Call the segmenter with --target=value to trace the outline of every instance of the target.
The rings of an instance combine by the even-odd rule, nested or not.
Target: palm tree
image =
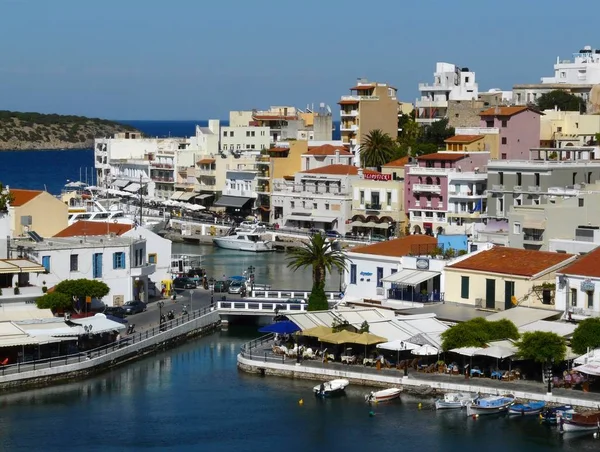
[[[312,236],[309,242],[298,248],[293,249],[288,257],[288,261],[287,267],[295,271],[301,268],[312,267],[313,287],[308,302],[308,311],[329,309],[324,291],[325,281],[328,273],[331,274],[334,269],[337,269],[340,273],[347,269],[347,258],[344,252],[338,249],[333,247],[333,241],[328,240],[324,234],[317,233]]]
[[[370,167],[379,168],[390,161],[391,161],[394,153],[394,143],[391,137],[379,129],[374,129],[369,132],[364,139],[360,149],[360,155],[361,165],[363,168]]]

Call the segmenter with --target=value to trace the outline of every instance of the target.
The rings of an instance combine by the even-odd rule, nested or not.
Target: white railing
[[[499,134],[499,128],[493,127],[465,127],[463,128],[455,128],[455,135],[474,135]]]
[[[341,110],[340,112],[340,116],[357,116],[358,114],[358,110],[354,110],[348,111]]]
[[[442,175],[457,171],[453,168],[443,168],[429,167],[413,166],[409,166],[408,169],[409,174],[422,174],[426,175],[429,174]]]
[[[441,186],[437,185],[429,184],[414,184],[413,187],[413,192],[431,192],[440,193],[441,191]]]
[[[307,303],[284,303],[269,301],[248,301],[244,302],[238,301],[219,301],[217,305],[218,312],[232,311],[249,312],[272,312],[277,309],[280,313],[289,312],[307,312]]]

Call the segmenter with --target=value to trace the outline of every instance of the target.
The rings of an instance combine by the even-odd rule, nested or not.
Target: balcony
[[[353,132],[358,131],[358,125],[354,124],[342,124],[344,123],[340,124],[340,131],[351,131]]]
[[[540,186],[529,186],[528,189],[529,192],[533,192],[536,193],[541,192],[541,190]]]
[[[413,187],[413,192],[426,192],[441,193],[441,186],[437,185],[429,184],[414,184]]]
[[[408,166],[408,174],[419,175],[436,175],[438,176],[445,175],[451,172],[456,171],[452,168],[442,168],[430,167],[412,166]]]
[[[144,265],[136,267],[131,267],[130,272],[132,277],[137,277],[150,276],[155,273],[156,269],[156,265],[154,264],[144,264]]]
[[[474,199],[486,197],[486,193],[482,190],[476,191],[475,192],[469,191],[460,191],[452,190],[452,189],[448,191],[448,196],[452,198],[470,199]]]
[[[525,233],[523,238],[524,242],[532,242],[535,244],[540,244],[544,241],[543,234],[531,234]]]
[[[155,176],[151,176],[151,179],[156,182],[167,183],[173,183],[175,182],[173,177],[165,177]]]
[[[365,210],[368,211],[379,211],[382,209],[382,205],[379,203],[367,203],[365,207]]]
[[[215,169],[205,168],[197,168],[195,174],[196,177],[207,176],[216,176],[216,171]]]
[[[160,163],[155,161],[151,161],[150,163],[150,167],[153,168],[157,168],[172,169],[173,167],[173,165],[172,164],[164,163]]]
[[[490,191],[495,192],[501,191],[499,192],[505,191],[505,186],[503,185],[492,185]]]
[[[379,96],[369,96],[349,95],[344,95],[346,96],[341,96],[341,100],[346,101],[350,100],[355,101],[362,101],[379,100]]]
[[[433,100],[423,99],[424,98],[416,100],[415,105],[416,108],[447,108],[448,106],[448,101],[444,100]]]
[[[348,111],[341,110],[340,112],[340,116],[343,117],[353,117],[358,116],[358,110],[354,110]]]
[[[453,87],[453,85],[443,85],[441,84],[433,85],[426,83],[419,83],[418,86],[418,90],[422,92],[433,91],[451,91]]]
[[[392,300],[405,301],[424,303],[431,302],[437,302],[444,301],[444,294],[436,291],[425,294],[418,292],[412,287],[399,287],[395,288],[388,289],[388,299]]]
[[[447,214],[448,217],[469,219],[478,218],[481,216],[481,212],[477,211],[459,211],[455,212],[449,211]]]
[[[270,186],[267,184],[261,184],[263,185],[258,184],[256,189],[257,193],[262,194],[269,194],[271,193]]]

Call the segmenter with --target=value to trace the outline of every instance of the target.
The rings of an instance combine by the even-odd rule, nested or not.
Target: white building
[[[304,171],[330,165],[352,165],[354,156],[346,147],[340,144],[336,146],[331,144],[326,144],[315,146],[314,147],[309,140],[308,147],[308,151],[301,156],[302,160],[301,167]]]
[[[45,267],[46,273],[30,275],[30,280],[33,285],[51,287],[66,279],[93,279],[105,282],[110,287],[110,293],[102,300],[108,305],[120,305],[130,300],[138,299],[147,302],[149,277],[153,275],[156,266],[147,262],[146,240],[132,237],[102,236],[87,236],[83,237],[52,238],[36,243],[28,241],[13,241],[13,249],[18,249],[21,255]]]
[[[257,198],[257,178],[258,174],[256,170],[246,169],[228,170],[226,173],[225,187],[222,191],[222,196],[214,204],[215,207],[223,207],[231,209],[238,212],[245,211],[249,212],[254,210]]]
[[[564,312],[564,318],[570,318],[573,320],[582,320],[589,317],[596,317],[600,316],[600,246],[589,253],[579,258],[570,265],[557,272],[556,279],[555,308],[560,311]]]
[[[478,98],[478,85],[475,80],[475,73],[466,68],[461,68],[452,64],[437,61],[433,84],[420,83],[418,87],[421,94],[420,98],[417,98],[415,103],[416,113],[416,121],[424,126],[446,117],[448,106],[448,101],[455,101],[472,100]]]
[[[270,148],[270,127],[238,126],[232,127],[221,127],[220,151],[228,151],[232,153],[240,153],[244,151],[258,151]]]

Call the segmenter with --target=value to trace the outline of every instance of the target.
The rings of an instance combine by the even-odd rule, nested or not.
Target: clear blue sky
[[[538,82],[540,77],[552,75],[552,65],[558,55],[565,59],[584,45],[600,46],[593,17],[600,0],[577,0],[566,3],[558,0],[417,0],[298,0],[0,0],[0,37],[2,44],[0,71],[0,109],[78,114],[123,119],[190,119],[227,118],[229,110],[258,108],[286,104],[302,107],[326,101],[336,112],[339,95],[346,94],[358,76],[397,85],[401,100],[415,101],[418,82],[431,82],[435,61],[446,61],[475,70],[481,91],[494,87],[510,90],[514,83]]]

